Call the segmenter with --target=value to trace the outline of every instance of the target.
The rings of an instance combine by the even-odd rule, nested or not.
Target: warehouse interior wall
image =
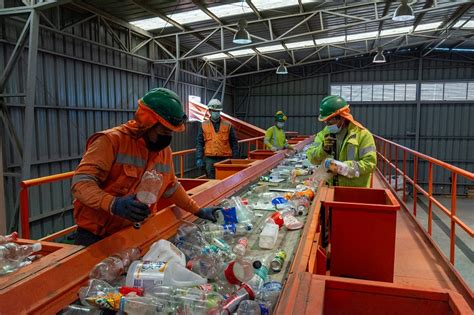
[[[234,114],[251,123],[265,129],[273,124],[274,113],[278,110],[283,110],[288,117],[286,130],[297,131],[301,134],[314,134],[323,128],[323,124],[317,121],[320,101],[329,94],[331,84],[348,84],[407,83],[465,81],[474,82],[474,63],[471,54],[435,52],[424,58],[419,58],[419,52],[406,52],[398,55],[388,55],[388,63],[379,65],[372,63],[373,56],[345,59],[298,68],[289,68],[289,75],[278,75],[271,73],[235,78],[233,82],[235,87],[234,101],[235,107]],[[351,111],[355,118],[375,134],[381,136],[428,155],[472,172],[474,167],[474,130],[470,126],[474,117],[474,101],[419,101],[419,93],[415,101],[391,102],[355,102],[351,104]],[[451,173],[440,170],[435,170],[434,191],[439,194],[450,194]],[[420,163],[418,175],[422,184],[427,183],[428,175],[428,163]],[[468,182],[460,177],[458,191],[460,195],[466,195]],[[413,160],[407,162],[409,171],[413,174]]]
[[[129,35],[126,29],[113,27],[95,19],[78,26],[59,30],[40,25],[38,37],[37,68],[33,119],[25,119],[25,93],[27,82],[26,64],[28,57],[28,41],[14,68],[3,92],[2,100],[8,109],[10,120],[22,145],[27,124],[33,125],[30,179],[74,170],[82,156],[87,138],[93,133],[119,125],[133,118],[138,99],[151,88],[164,86],[177,92],[187,110],[189,96],[198,96],[205,104],[215,93],[221,83],[198,74],[191,62],[181,64],[177,85],[172,65],[154,64],[146,59],[160,59],[159,53],[153,51],[150,45],[145,45],[132,54],[122,52],[120,43],[112,34],[109,28],[113,29],[124,44],[129,39],[131,47],[139,46],[143,39]],[[30,188],[30,206],[31,238],[35,239],[74,224],[69,179],[59,182]],[[22,178],[22,160],[13,145],[6,126],[0,121],[3,149],[1,153],[3,160],[2,174],[4,186],[6,226],[9,230],[18,229],[19,184]],[[25,24],[25,20],[16,17],[2,20],[0,47],[0,69],[5,67]],[[175,134],[172,143],[173,151],[194,147],[198,123],[188,123],[185,132]],[[228,84],[225,89],[224,107],[232,108],[233,95],[232,86]],[[195,161],[193,155],[186,158],[186,170],[193,169]],[[64,9],[63,20],[70,21],[66,14],[73,14]],[[222,99],[222,88],[215,97]],[[180,166],[177,159],[174,166]]]

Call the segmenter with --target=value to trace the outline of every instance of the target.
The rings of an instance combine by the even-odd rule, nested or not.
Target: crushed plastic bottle
[[[16,270],[21,267],[24,260],[33,253],[40,251],[42,247],[41,243],[35,243],[31,245],[19,245],[15,243],[11,242],[0,245],[0,274],[4,274],[12,272]]]
[[[120,275],[126,272],[129,265],[135,260],[140,259],[140,250],[137,248],[128,248],[112,255],[106,258],[100,262],[93,268],[89,274],[89,279],[98,279],[107,281],[108,283],[112,283],[118,279]]]
[[[250,223],[226,224],[221,225],[217,224],[208,223],[201,226],[202,234],[206,239],[219,238],[229,239],[235,236],[241,236],[249,234],[253,231],[253,225]]]
[[[340,161],[332,159],[326,159],[324,162],[324,168],[327,170],[333,170],[333,169],[337,170],[337,173],[341,175],[346,177],[351,178],[359,177],[360,175],[359,171],[352,167]]]
[[[254,220],[255,219],[254,214],[242,201],[242,199],[238,196],[234,196],[231,198],[234,203],[236,207],[238,223],[244,223],[251,224]]]
[[[60,314],[63,315],[102,315],[103,313],[101,310],[94,307],[82,305],[68,305],[67,307],[63,308],[63,309]]]
[[[186,263],[186,258],[184,253],[179,250],[176,246],[167,240],[162,239],[152,244],[149,250],[143,257],[143,261],[163,261],[170,262],[175,261],[179,263],[184,266]]]
[[[4,235],[0,235],[0,245],[11,242],[16,242],[18,238],[18,232],[14,232],[8,235],[2,236]]]
[[[114,287],[102,280],[94,279],[90,279],[87,286],[83,287],[79,290],[79,297],[83,305],[87,305],[98,308],[102,309],[118,311],[120,307],[120,301],[122,297],[130,294],[133,295],[143,295],[143,290],[139,288],[125,287]]]
[[[237,311],[237,315],[261,315],[260,304],[257,302],[253,300],[245,300],[240,303],[238,308]]]
[[[237,309],[240,303],[245,300],[252,300],[255,298],[255,294],[251,287],[246,284],[243,284],[240,288],[240,289],[235,292],[222,303],[222,313],[220,314],[230,314],[234,313]]]

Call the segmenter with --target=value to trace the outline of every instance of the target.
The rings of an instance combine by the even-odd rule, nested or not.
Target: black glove
[[[204,163],[203,159],[199,158],[198,160],[197,158],[196,165],[199,169],[200,168],[204,167]]]
[[[149,216],[150,212],[149,206],[141,202],[136,199],[136,195],[127,195],[129,196],[119,197],[116,198],[112,208],[112,213],[119,216],[124,218],[133,222],[141,222],[145,220]]]
[[[323,147],[323,149],[326,153],[331,154],[333,147],[334,143],[336,142],[336,138],[335,138],[330,134],[326,134],[324,138]]]
[[[210,207],[206,208],[201,208],[196,214],[196,216],[202,219],[210,221],[214,223],[218,222],[217,221],[217,218],[215,214],[218,211],[222,209],[222,207]]]

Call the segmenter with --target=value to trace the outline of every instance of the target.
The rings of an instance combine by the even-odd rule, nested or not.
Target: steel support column
[[[176,58],[175,75],[175,79],[174,77],[175,83],[175,92],[178,93],[179,78],[180,66],[180,53],[179,36],[177,35],[175,36],[176,44]]]
[[[24,138],[23,145],[24,151],[22,165],[22,180],[30,179],[33,142],[35,121],[35,108],[34,110],[35,101],[36,83],[38,48],[39,24],[39,15],[38,11],[34,10],[30,13],[31,20],[29,36],[28,55],[27,80],[26,85],[25,109],[24,124]]]
[[[420,56],[418,66],[417,88],[416,95],[417,105],[416,110],[415,143],[415,151],[419,151],[420,132],[421,116],[421,86],[423,70],[423,58],[424,57]]]

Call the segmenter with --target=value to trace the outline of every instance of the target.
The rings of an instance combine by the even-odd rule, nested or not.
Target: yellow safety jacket
[[[283,129],[281,129],[274,125],[266,130],[264,141],[265,144],[268,149],[272,149],[272,146],[277,148],[278,150],[283,149],[288,147],[288,146],[285,133]]]
[[[366,129],[362,129],[356,126],[352,123],[349,123],[346,137],[343,141],[339,154],[338,159],[343,162],[359,171],[360,176],[356,178],[348,178],[338,174],[339,186],[366,187],[370,187],[372,173],[376,166],[377,161],[375,141],[371,133]],[[327,157],[332,157],[325,152],[323,148],[325,135],[330,133],[326,127],[316,135],[314,142],[307,151],[307,157],[312,164],[321,164]]]

